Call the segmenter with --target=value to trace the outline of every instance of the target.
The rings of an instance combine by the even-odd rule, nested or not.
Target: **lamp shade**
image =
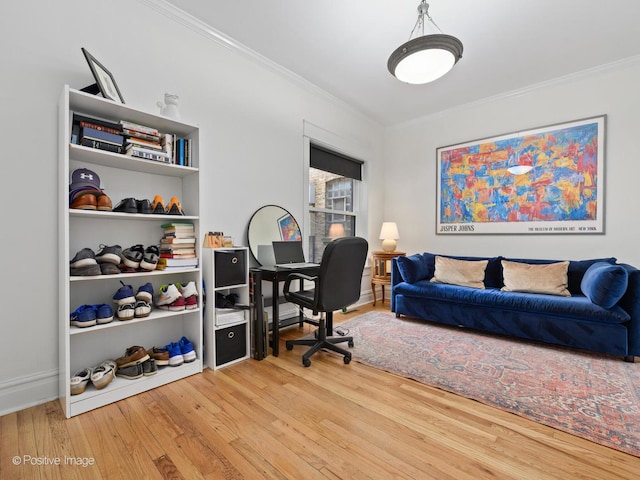
[[[379,238],[383,240],[382,245],[382,249],[385,251],[391,252],[395,251],[397,244],[396,240],[399,239],[399,235],[397,225],[395,222],[383,222],[381,229]]]
[[[340,237],[344,237],[345,233],[344,225],[341,223],[332,223],[330,226],[328,234],[331,239],[339,238]]]
[[[403,82],[411,84],[422,84],[431,82],[441,77],[453,68],[462,55],[463,47],[461,42],[455,37],[444,34],[433,34],[417,37],[407,42],[396,49],[389,58],[387,66],[390,73]]]

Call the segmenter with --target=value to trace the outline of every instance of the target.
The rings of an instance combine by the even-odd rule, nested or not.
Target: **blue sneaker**
[[[97,325],[96,311],[93,305],[82,305],[73,312],[70,317],[70,324],[77,327],[83,328]]]
[[[120,281],[122,285],[114,295],[113,298],[114,303],[118,305],[130,304],[134,304],[136,300],[133,293],[132,285],[125,285],[124,282]]]
[[[178,344],[185,362],[188,363],[194,361],[196,358],[196,353],[194,349],[193,344],[184,336],[179,340]]]
[[[135,296],[135,300],[141,300],[151,304],[153,300],[154,292],[153,285],[149,282],[139,287]]]
[[[180,347],[178,343],[172,342],[164,347],[169,351],[169,366],[178,366],[184,364],[184,358],[181,351]]]
[[[99,304],[94,306],[96,313],[97,324],[105,324],[110,323],[113,319],[113,311],[110,305],[106,304]]]

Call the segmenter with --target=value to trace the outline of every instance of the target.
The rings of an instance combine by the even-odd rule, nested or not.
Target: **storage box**
[[[240,324],[215,331],[215,362],[216,366],[220,366],[230,362],[247,356],[247,323]]]
[[[216,326],[228,325],[229,324],[241,322],[246,319],[245,310],[240,310],[229,308],[216,308]]]
[[[233,285],[239,285],[247,283],[246,272],[247,259],[246,258],[246,250],[214,250],[215,260],[214,259],[215,268],[215,288]]]

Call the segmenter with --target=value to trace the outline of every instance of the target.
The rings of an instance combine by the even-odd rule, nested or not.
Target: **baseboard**
[[[0,405],[2,405],[2,410],[0,410],[0,416],[8,414],[50,401],[58,398],[58,369],[41,372],[36,374],[16,378],[0,383]]]

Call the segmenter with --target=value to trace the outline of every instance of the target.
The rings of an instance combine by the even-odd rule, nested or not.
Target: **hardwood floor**
[[[0,417],[0,479],[96,479],[100,478],[119,479],[415,479],[638,479],[640,458],[633,457],[484,405],[354,362],[344,366],[342,358],[322,351],[313,356],[311,368],[302,367],[300,357],[306,346],[287,352],[283,343],[280,356],[258,361],[250,360],[216,371],[209,371],[66,420],[57,401]],[[336,323],[373,309],[368,305],[348,314],[336,314]],[[304,334],[297,326],[282,331],[282,341]]]

